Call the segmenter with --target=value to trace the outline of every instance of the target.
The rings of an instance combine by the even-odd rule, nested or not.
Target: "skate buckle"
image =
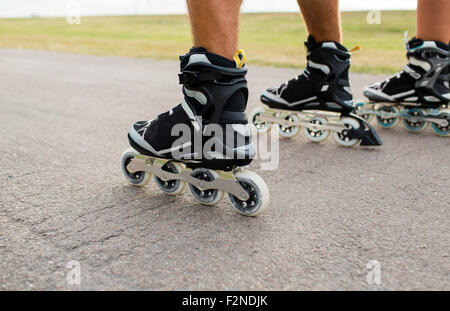
[[[197,82],[198,80],[198,73],[191,71],[183,71],[178,74],[179,80],[179,84],[186,85],[191,85]]]

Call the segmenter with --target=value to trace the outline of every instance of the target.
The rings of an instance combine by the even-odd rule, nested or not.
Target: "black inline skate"
[[[155,120],[135,122],[128,133],[129,142],[132,148],[126,150],[122,156],[122,170],[126,178],[134,185],[142,186],[148,183],[152,174],[157,186],[167,194],[174,195],[181,194],[187,183],[195,199],[202,204],[211,205],[219,203],[227,191],[232,206],[244,215],[254,216],[262,212],[269,204],[269,192],[263,179],[253,172],[240,169],[252,161],[255,153],[245,112],[248,96],[246,76],[245,54],[242,50],[237,52],[233,61],[207,51],[203,48],[192,48],[189,53],[180,57],[181,65],[179,80],[183,87],[184,99],[180,104],[169,111],[160,115]]]
[[[449,45],[438,41],[426,41],[416,38],[407,41],[407,35],[405,35],[405,44],[407,51],[408,62],[402,71],[380,82],[367,86],[364,91],[364,95],[370,100],[366,103],[362,102],[357,104],[355,112],[370,122],[375,115],[379,125],[385,128],[390,128],[396,125],[401,118],[405,127],[411,132],[421,132],[430,122],[435,133],[441,136],[449,136],[450,120],[450,111],[448,107],[450,99],[449,77],[450,63],[449,53],[450,49]]]
[[[375,146],[383,144],[373,128],[363,119],[353,114],[353,98],[349,82],[350,52],[343,46],[336,42],[318,42],[310,35],[305,45],[308,51],[307,58],[307,67],[300,75],[286,82],[277,88],[270,88],[263,92],[260,100],[269,107],[259,107],[252,111],[250,118],[255,129],[259,132],[264,132],[270,130],[273,124],[277,124],[281,136],[291,138],[300,132],[302,126],[305,137],[314,142],[323,142],[332,131],[334,139],[342,146],[351,147],[359,142],[365,146]]]

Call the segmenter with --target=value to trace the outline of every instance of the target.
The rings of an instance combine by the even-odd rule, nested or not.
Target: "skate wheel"
[[[364,114],[364,113],[360,112],[364,109],[365,109],[366,104],[363,102],[359,102],[358,104],[357,102],[355,109],[354,108],[354,113],[361,117],[368,122],[370,122],[373,118],[374,115],[369,113]]]
[[[262,178],[254,172],[248,171],[240,171],[236,173],[235,177],[239,183],[245,190],[250,196],[248,200],[242,201],[233,195],[232,194],[228,194],[231,205],[240,213],[246,216],[255,216],[261,213],[265,210],[268,205],[270,200],[270,196],[269,191],[266,184]]]
[[[256,107],[250,114],[249,118],[250,122],[255,130],[259,133],[265,133],[271,130],[272,125],[271,123],[261,122],[256,119],[262,114],[266,112],[266,109],[262,107]]]
[[[324,141],[329,136],[330,132],[330,130],[324,130],[318,129],[314,126],[317,125],[322,125],[327,124],[327,120],[323,118],[312,118],[309,123],[313,124],[312,125],[311,127],[305,127],[303,128],[303,132],[305,137],[313,142],[317,142],[318,143]]]
[[[171,195],[178,195],[183,191],[186,186],[186,182],[179,180],[171,180],[165,181],[156,176],[153,176],[153,179],[159,188],[165,193]],[[175,162],[168,162],[162,166],[162,169],[168,172],[176,174],[181,172],[185,168],[183,168],[182,164]]]
[[[300,131],[300,126],[283,126],[282,124],[278,124],[278,126],[279,132],[282,137],[288,138],[292,138],[296,136]],[[288,114],[290,115],[285,115],[284,118],[287,121],[298,122],[300,121],[299,117],[295,114]]]
[[[446,112],[440,115],[447,121],[447,126],[442,126],[436,123],[431,123],[432,128],[437,135],[446,137],[449,136],[450,124],[450,110],[448,113]]]
[[[385,116],[381,116],[377,115],[377,121],[380,126],[386,128],[391,128],[397,125],[399,121],[399,118],[395,117]],[[381,107],[377,109],[378,112],[383,113],[389,113],[398,114],[399,110],[394,106],[387,106],[387,105]]]
[[[403,119],[403,123],[406,129],[411,132],[416,133],[420,132],[425,129],[428,124],[423,118],[423,116],[427,114],[424,110],[417,108],[413,108],[408,110],[408,115],[412,116],[411,117],[405,118]]]
[[[345,129],[340,132],[333,132],[333,136],[336,142],[341,145],[345,147],[352,147],[357,144],[360,140],[360,139],[355,138],[351,139],[348,135],[348,130]],[[346,126],[347,129],[357,129],[361,126],[357,120],[350,118],[345,118],[340,121]]]
[[[149,181],[151,177],[151,174],[147,172],[141,171],[136,172],[132,173],[128,171],[127,167],[128,165],[135,156],[139,154],[137,151],[132,148],[127,148],[123,153],[121,159],[121,167],[123,174],[128,181],[133,185],[141,187],[146,185]]]
[[[219,203],[223,199],[224,195],[224,191],[216,189],[201,190],[197,188],[193,185],[189,184],[190,191],[196,200],[200,203],[206,205],[214,205]],[[192,172],[192,176],[197,179],[202,180],[208,182],[212,181],[218,178],[218,173],[215,171],[203,168],[197,168]]]

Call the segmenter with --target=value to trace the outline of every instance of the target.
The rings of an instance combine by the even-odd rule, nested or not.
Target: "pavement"
[[[126,134],[132,121],[149,119],[179,103],[181,96],[177,79],[178,63],[174,61],[79,55],[0,48],[0,290],[437,290],[450,290],[450,270],[449,139],[436,136],[429,129],[419,134],[411,134],[401,126],[386,131],[374,124],[385,145],[378,148],[356,147],[349,149],[338,146],[331,138],[320,144],[311,143],[301,136],[279,142],[280,162],[276,170],[259,170],[261,159],[250,166],[264,178],[271,192],[271,204],[264,214],[255,218],[240,216],[225,199],[216,207],[202,206],[195,201],[188,191],[177,197],[165,196],[152,181],[146,188],[136,188],[127,184],[120,170],[120,155],[128,146]],[[249,110],[259,105],[258,96],[262,90],[298,74],[299,70],[251,66],[248,77],[250,90]],[[356,96],[361,96],[363,86],[384,77],[356,74],[351,77]]]

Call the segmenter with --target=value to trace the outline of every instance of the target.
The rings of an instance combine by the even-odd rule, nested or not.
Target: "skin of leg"
[[[240,7],[243,0],[187,0],[187,4],[192,28],[194,43],[195,47],[204,47],[210,52],[218,54],[227,58],[232,59],[234,54],[237,49],[238,41]]]
[[[427,40],[440,41],[446,43],[450,42],[450,20],[449,16],[450,8],[450,0],[418,0],[417,17],[417,32],[416,36],[421,39],[427,41]]]
[[[341,43],[342,39],[339,6],[339,0],[297,0],[307,27],[309,34],[313,36],[318,42],[325,41],[333,41]]]

